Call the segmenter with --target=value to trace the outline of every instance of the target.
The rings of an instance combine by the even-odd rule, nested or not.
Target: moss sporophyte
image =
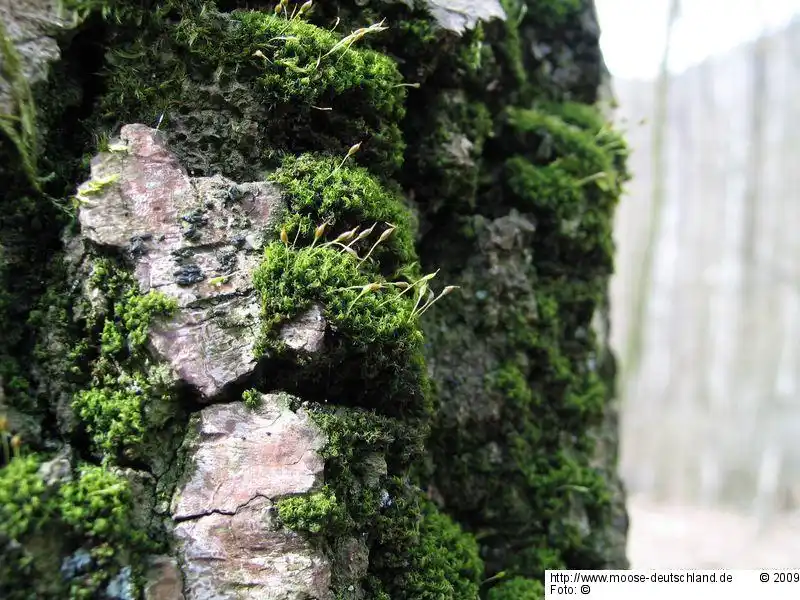
[[[122,123],[155,123],[188,171],[246,182],[267,179],[282,191],[289,213],[252,276],[263,310],[255,349],[273,354],[263,362],[291,368],[287,386],[303,387],[304,410],[324,434],[325,485],[306,496],[278,499],[278,515],[285,526],[307,534],[330,559],[336,600],[362,596],[379,600],[540,600],[542,569],[602,565],[606,555],[602,536],[610,521],[608,481],[593,465],[592,427],[601,422],[609,397],[607,385],[589,365],[600,345],[588,322],[600,307],[613,263],[611,217],[624,180],[625,145],[596,110],[584,83],[570,84],[573,56],[579,56],[590,80],[595,42],[584,24],[582,0],[501,0],[508,18],[456,36],[442,30],[427,13],[404,2],[321,2],[280,0],[253,11],[244,0],[63,0],[86,20],[72,42],[64,39],[62,59],[51,74],[69,80],[79,107],[95,107],[87,130],[112,131]],[[149,324],[176,309],[169,298],[141,291],[119,260],[96,259],[70,351],[70,384],[48,391],[58,377],[20,366],[27,358],[27,330],[14,348],[0,338],[0,371],[6,392],[22,390],[31,412],[58,397],[72,399],[77,455],[67,481],[45,481],[40,467],[53,458],[28,447],[29,439],[0,418],[0,550],[12,538],[0,561],[0,597],[53,574],[54,587],[41,597],[80,599],[99,596],[122,566],[144,564],[145,555],[162,551],[144,543],[128,466],[148,464],[148,444],[162,434],[152,409],[179,405],[172,374],[146,352]],[[99,149],[124,154],[128,149],[99,135],[91,148],[70,131],[72,121],[24,84],[19,60],[2,30],[0,52],[12,91],[13,115],[0,116],[11,165],[20,203],[43,182],[38,171]],[[323,357],[280,355],[280,329],[313,304],[323,306],[330,333]],[[4,327],[27,312],[16,307],[30,286],[20,285],[16,239],[41,235],[27,225],[0,228],[0,255],[10,248],[10,261],[0,260],[0,318]],[[49,553],[60,559],[81,547],[91,555],[93,571],[68,580],[35,549],[51,539],[65,544]],[[353,577],[335,565],[345,540],[366,540],[366,575]],[[97,87],[74,67],[88,47],[99,46]],[[76,208],[95,201],[115,179],[97,177],[81,186]],[[449,311],[435,310],[458,286],[436,286],[438,279],[460,284],[465,292]],[[494,247],[494,240],[528,218],[531,228],[519,227],[511,249]],[[257,412],[263,391],[255,380],[240,401]],[[324,384],[312,378],[317,360],[334,368]],[[541,42],[553,48],[542,57],[530,48]],[[209,280],[220,288],[237,270]],[[61,135],[74,147],[66,151],[53,141]],[[53,332],[40,323],[29,327],[44,336]],[[62,182],[69,196],[79,175]],[[427,497],[442,497],[446,514]]]
[[[396,227],[388,223],[374,242],[368,241],[379,223],[375,223],[364,231],[358,226],[340,234],[333,239],[317,244],[325,233],[325,223],[316,227],[311,245],[299,248],[289,241],[290,235],[286,227],[281,229],[279,242],[275,242],[267,247],[264,260],[253,276],[256,286],[261,290],[267,331],[271,330],[276,323],[285,321],[315,300],[322,300],[328,313],[339,326],[362,339],[383,339],[392,332],[407,331],[411,337],[416,330],[416,319],[440,299],[455,290],[458,286],[447,286],[436,296],[427,283],[438,273],[430,273],[412,281],[386,281],[365,264],[378,246],[390,238]],[[362,257],[358,250],[359,242],[364,243],[366,249]],[[414,305],[405,295],[413,291]],[[276,295],[274,290],[282,290],[282,295]]]

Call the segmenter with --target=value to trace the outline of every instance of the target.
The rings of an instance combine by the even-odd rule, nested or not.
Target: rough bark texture
[[[627,518],[616,466],[617,435],[613,357],[608,348],[607,281],[613,269],[612,217],[624,181],[626,148],[597,103],[605,85],[593,4],[582,0],[294,2],[70,0],[63,7],[30,0],[0,6],[1,113],[0,186],[5,190],[0,225],[0,435],[0,596],[11,598],[475,599],[540,599],[545,568],[624,568]]]

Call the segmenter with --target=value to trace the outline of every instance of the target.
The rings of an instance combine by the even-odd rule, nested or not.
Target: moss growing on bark
[[[121,122],[155,123],[163,112],[163,129],[186,166],[197,175],[219,173],[238,179],[254,179],[278,164],[285,152],[322,151],[342,156],[358,141],[364,145],[356,160],[389,175],[402,163],[403,143],[398,124],[403,116],[406,91],[394,62],[384,55],[364,48],[361,41],[342,43],[344,36],[310,24],[300,18],[290,19],[265,11],[242,11],[222,15],[209,4],[200,10],[184,9],[172,19],[139,13],[143,30],[131,35],[131,15],[124,17],[122,26],[111,26],[116,35],[106,68],[110,85],[100,104],[106,128]],[[376,27],[370,35],[380,35],[381,29]]]
[[[543,600],[545,596],[543,584],[538,580],[519,578],[514,578],[501,583],[490,590],[487,596],[487,600]]]
[[[338,331],[328,352],[329,370],[317,375],[329,378],[324,383],[329,399],[349,404],[378,408],[390,415],[420,418],[430,414],[429,400],[425,396],[425,379],[421,354],[421,338],[413,311],[414,305],[408,294],[401,295],[402,290],[378,275],[361,269],[357,258],[339,248],[323,247],[292,249],[279,242],[274,242],[266,248],[264,261],[254,275],[254,281],[261,294],[264,319],[264,329],[257,351],[281,350],[276,338],[277,326],[298,315],[316,301],[321,303],[329,320]]]
[[[162,453],[164,446],[157,433],[177,413],[170,374],[150,361],[143,349],[151,319],[172,312],[174,302],[158,294],[140,294],[132,276],[110,259],[95,259],[88,287],[94,291],[94,305],[86,302],[74,311],[82,315],[83,334],[79,334],[69,326],[70,310],[52,311],[77,299],[71,296],[44,295],[41,309],[31,313],[29,322],[50,331],[49,340],[34,352],[48,376],[66,378],[59,386],[49,383],[65,395],[81,380],[87,386],[75,393],[72,404],[80,430],[89,434],[96,457],[103,457],[103,464],[80,463],[66,479],[45,480],[41,466],[51,455],[28,454],[0,469],[0,535],[2,560],[14,573],[41,579],[32,591],[10,577],[9,598],[64,598],[79,599],[96,597],[116,578],[123,578],[114,585],[134,585],[143,573],[143,555],[158,548],[152,532],[145,532],[134,520],[134,505],[141,500],[135,497],[128,481],[113,468],[115,464],[146,461],[156,445]],[[59,458],[68,468],[72,460]],[[76,432],[64,431],[69,436],[76,440]]]
[[[106,306],[91,309],[86,318],[90,336],[93,329],[99,330],[99,354],[92,363],[89,387],[76,393],[72,405],[83,427],[92,439],[95,451],[112,460],[123,458],[131,460],[144,458],[145,433],[164,424],[164,413],[170,414],[176,409],[168,407],[175,402],[172,376],[166,368],[152,362],[144,348],[151,319],[172,315],[176,307],[175,300],[153,291],[141,295],[136,281],[123,267],[107,259],[98,259],[93,264],[89,287],[106,301]]]
[[[46,481],[40,471],[46,456],[31,454],[12,459],[0,472],[0,558],[0,594],[10,600],[27,600],[33,598],[64,598],[79,600],[97,597],[122,568],[131,564],[141,566],[144,555],[157,549],[157,545],[133,524],[134,500],[128,481],[104,467],[87,464],[80,465],[66,480]],[[74,566],[60,559],[74,555]]]
[[[434,464],[448,464],[447,455],[458,457],[432,478],[447,506],[479,535],[490,574],[503,569],[513,575],[540,577],[545,569],[579,565],[586,569],[602,566],[604,558],[590,550],[592,532],[607,527],[610,496],[602,473],[594,469],[591,429],[603,420],[608,393],[597,370],[598,346],[590,323],[602,300],[613,264],[612,217],[624,172],[618,171],[617,147],[606,147],[598,129],[599,118],[588,119],[589,112],[569,105],[570,123],[544,109],[508,111],[492,150],[503,162],[490,193],[511,211],[506,215],[495,205],[496,219],[473,219],[460,253],[472,256],[461,279],[465,294],[456,314],[442,314],[427,327],[442,412],[433,434]],[[462,359],[450,355],[454,347],[477,348],[483,380],[464,378],[465,360],[475,364],[471,354]],[[493,264],[494,281],[486,277]]]
[[[89,98],[85,115],[93,128],[113,130],[127,120],[158,124],[193,175],[221,173],[238,180],[268,178],[282,187],[293,213],[284,224],[285,240],[269,245],[254,279],[264,308],[258,348],[271,356],[261,388],[282,368],[281,384],[305,399],[312,418],[327,434],[325,487],[306,497],[283,499],[278,512],[286,525],[313,536],[333,558],[348,538],[365,541],[370,564],[364,581],[356,581],[334,560],[336,598],[475,598],[480,581],[503,570],[529,579],[494,580],[489,599],[541,597],[535,580],[547,568],[589,568],[617,564],[603,541],[611,516],[608,473],[594,466],[592,428],[600,425],[610,394],[590,320],[602,303],[612,265],[611,216],[624,176],[624,147],[592,106],[602,69],[587,1],[507,0],[507,21],[488,23],[460,37],[436,28],[422,10],[399,3],[348,1],[321,4],[309,15],[314,24],[261,10],[221,14],[246,2],[77,0],[73,5],[106,18],[86,25],[106,51],[97,98]],[[95,279],[108,301],[84,313],[85,328],[68,352],[83,391],[75,395],[75,406],[95,450],[107,463],[146,462],[170,413],[159,409],[173,400],[168,374],[153,369],[143,350],[149,316],[170,308],[160,297],[139,294],[115,264],[107,276]],[[75,597],[92,594],[124,563],[121,550],[138,548],[136,540],[115,537],[124,521],[116,496],[91,492],[114,472],[96,465],[84,483],[70,489],[71,509],[37,517],[38,502],[31,503],[29,523],[58,523],[107,561],[95,580],[86,573],[73,576]],[[32,232],[28,220],[42,212],[17,158],[0,162],[15,190],[14,235],[2,224],[0,249],[13,248],[15,263],[0,264],[0,315],[3,324],[27,318],[30,307],[19,302],[43,270],[27,274],[15,236]],[[329,324],[323,357],[295,356],[279,343],[280,328],[318,302]],[[0,341],[0,375],[19,403],[39,404],[31,390],[47,377],[10,360],[25,343],[25,332],[12,326],[13,342]],[[429,285],[458,283],[463,289],[446,310],[424,314],[425,340],[419,329],[419,308],[429,297],[421,293],[418,248],[427,271],[443,270]],[[0,471],[28,483],[29,498],[41,492],[33,464]],[[387,15],[389,31],[374,27],[350,48],[341,42],[354,29],[379,23]],[[7,561],[26,574],[35,572],[24,547]],[[44,170],[60,162],[52,140],[42,148]],[[419,467],[429,420],[436,416],[425,469]],[[70,307],[55,303],[58,321],[70,321]],[[419,234],[408,206],[418,207],[423,225]],[[439,413],[429,388],[427,366],[433,375]],[[369,236],[350,246],[352,239],[375,224]],[[46,298],[34,321],[47,321]],[[78,525],[83,518],[98,525],[97,532]],[[48,212],[40,228],[56,230]],[[373,244],[391,227],[397,228],[373,249]],[[42,345],[36,352],[54,354],[54,347]],[[75,183],[63,170],[60,185]],[[352,238],[333,240],[358,226]],[[91,150],[83,142],[73,154]],[[44,116],[57,123],[59,111]]]
[[[409,573],[403,587],[402,598],[436,600],[443,599],[464,600],[477,598],[483,571],[483,564],[479,556],[479,547],[474,537],[462,531],[461,527],[446,515],[441,513],[430,501],[423,499],[421,508],[422,516],[419,528],[419,542],[411,551]]]
[[[292,497],[281,500],[278,504],[278,512],[282,522],[285,526],[295,531],[316,534],[321,532],[342,531],[347,532],[347,527],[343,522],[347,517],[343,510],[342,506],[337,500],[335,493],[330,488],[326,487],[321,490],[305,496]]]
[[[392,274],[396,270],[414,263],[417,255],[413,245],[415,224],[398,190],[383,183],[364,168],[350,166],[346,162],[355,160],[358,151],[353,156],[331,157],[307,154],[287,157],[269,179],[280,185],[287,199],[290,216],[284,226],[293,241],[299,228],[299,243],[311,243],[314,229],[323,222],[328,232],[342,233],[358,226],[363,230],[377,223],[380,230],[354,247],[365,252],[389,226],[396,228],[386,240],[379,245],[371,255],[371,264],[381,264],[384,273]]]

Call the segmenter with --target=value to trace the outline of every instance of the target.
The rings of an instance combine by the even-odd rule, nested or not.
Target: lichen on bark
[[[612,217],[625,178],[625,146],[596,105],[604,72],[593,5],[589,0],[416,1],[264,2],[173,0],[65,0],[63,8],[75,15],[69,35],[48,31],[61,47],[46,77],[31,86],[37,117],[36,161],[3,138],[0,148],[0,181],[7,190],[0,227],[0,362],[0,437],[14,446],[0,468],[0,550],[4,598],[130,597],[166,582],[148,580],[147,563],[183,569],[185,598],[267,593],[258,586],[323,598],[430,599],[541,598],[544,569],[624,567],[625,501],[615,470],[614,370],[605,332],[597,330],[613,265]],[[255,539],[262,534],[306,561],[305,580],[274,564],[239,590],[228,576],[209,576],[193,558],[217,526],[248,533],[240,565],[266,560]],[[325,468],[276,487],[262,481],[236,505],[202,486],[231,466],[266,460],[275,473],[285,472],[281,447]],[[166,244],[180,268],[176,281],[163,280],[168,258],[157,244]],[[254,432],[280,438],[267,444],[246,437]],[[212,367],[225,352],[226,369]]]

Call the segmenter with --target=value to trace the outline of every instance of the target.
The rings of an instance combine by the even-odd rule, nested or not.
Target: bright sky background
[[[800,16],[800,0],[681,0],[681,17],[675,24],[670,64],[671,70],[679,71],[699,62],[711,55],[724,52],[743,42],[756,38],[761,31],[780,28],[788,23],[794,15]],[[669,0],[595,0],[602,31],[601,44],[607,66],[615,77],[628,78],[654,78],[658,71],[664,44]]]

